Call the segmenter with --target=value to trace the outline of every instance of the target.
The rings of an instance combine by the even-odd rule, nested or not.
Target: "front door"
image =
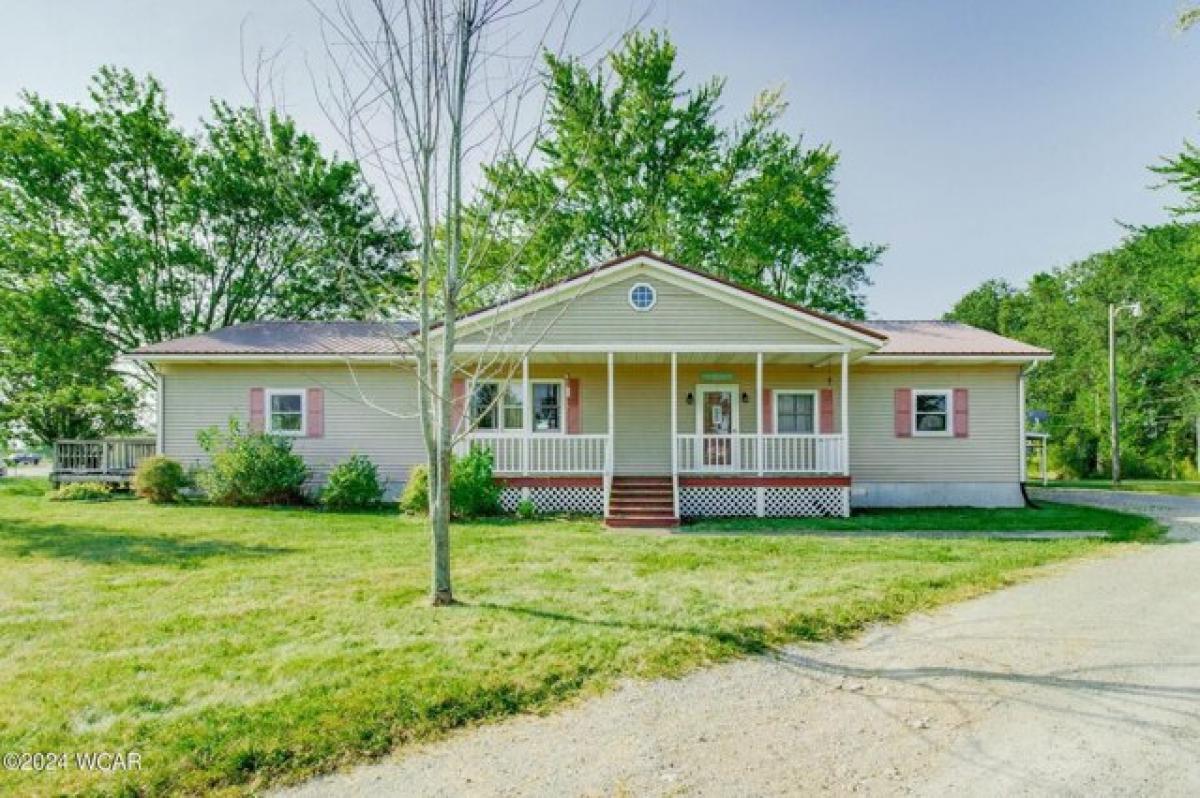
[[[702,433],[701,463],[703,468],[717,470],[734,468],[737,454],[735,434],[737,427],[737,386],[703,386],[698,389],[700,400],[698,404],[699,417],[697,427]]]

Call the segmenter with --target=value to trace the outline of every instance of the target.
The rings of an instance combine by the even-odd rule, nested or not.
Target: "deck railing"
[[[842,436],[838,434],[752,434],[701,435],[691,434],[678,435],[676,440],[678,469],[680,473],[752,473],[785,474],[842,474],[844,470],[844,449]],[[760,438],[762,467],[759,467]]]
[[[524,436],[517,434],[475,433],[462,440],[456,449],[459,454],[464,454],[472,447],[486,448],[493,453],[493,472],[503,475],[540,474],[603,474],[610,470],[609,449],[609,436],[604,434],[575,435],[545,434]]]
[[[152,438],[112,438],[96,440],[70,439],[57,441],[54,447],[55,454],[53,472],[57,474],[73,474],[120,475],[132,473],[142,459],[154,455],[156,450],[156,441]]]

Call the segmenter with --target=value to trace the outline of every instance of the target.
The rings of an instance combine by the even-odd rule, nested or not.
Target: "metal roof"
[[[176,355],[395,355],[400,349],[399,342],[416,331],[417,323],[403,319],[397,322],[328,321],[266,321],[234,325],[209,332],[175,339],[141,347],[133,352],[133,356]]]
[[[887,336],[887,341],[874,355],[973,355],[1046,356],[1052,353],[1048,350],[958,322],[930,320],[870,320],[863,324]]]

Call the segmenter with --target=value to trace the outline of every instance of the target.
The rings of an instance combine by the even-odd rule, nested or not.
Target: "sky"
[[[649,6],[629,0],[583,0],[571,46],[589,50],[624,28],[631,13],[671,33],[689,86],[716,75],[727,80],[722,114],[729,123],[742,114],[760,89],[782,86],[790,103],[783,127],[811,144],[828,143],[841,154],[838,195],[840,211],[855,240],[887,245],[868,292],[868,314],[875,318],[937,318],[964,293],[991,276],[1021,283],[1032,275],[1118,244],[1127,225],[1166,221],[1172,194],[1158,189],[1147,167],[1200,135],[1200,31],[1180,36],[1172,27],[1179,0],[908,0],[904,3],[866,0],[658,0]],[[158,75],[179,121],[191,127],[205,112],[210,97],[249,102],[243,64],[260,50],[279,52],[281,100],[302,125],[336,148],[338,140],[317,102],[310,78],[326,69],[316,13],[304,0],[49,0],[6,4],[0,35],[0,105],[15,105],[23,89],[57,100],[80,101],[90,76],[104,63]]]

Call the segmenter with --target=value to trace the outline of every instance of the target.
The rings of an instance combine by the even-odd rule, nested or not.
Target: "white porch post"
[[[673,502],[674,518],[679,519],[678,458],[678,420],[677,361],[677,353],[672,351],[670,357],[670,393],[669,398],[671,425],[670,443],[671,451],[673,494]]]
[[[614,353],[610,351],[607,354],[607,437],[605,459],[605,472],[603,476],[604,508],[604,517],[608,518],[612,478],[615,465],[614,436]]]
[[[764,472],[764,464],[763,459],[764,451],[763,384],[763,354],[760,350],[756,355],[756,373],[755,412],[756,416],[755,459],[758,476],[762,476]],[[756,516],[761,517],[765,516],[765,489],[761,485],[756,488]]]
[[[842,435],[842,447],[843,475],[850,476],[849,444],[849,405],[848,401],[849,381],[849,351],[843,351],[841,359],[841,389],[840,404],[841,414],[840,427]],[[850,487],[843,488],[842,511],[844,517],[850,517]]]
[[[848,399],[849,381],[848,377],[849,361],[849,353],[844,351],[841,356],[841,369],[840,424],[842,436],[842,457],[843,475],[850,476],[849,448],[849,434]]]
[[[527,476],[530,472],[530,437],[532,429],[532,414],[529,378],[529,368],[528,359],[526,355],[522,359],[522,409],[523,413],[522,424],[522,455],[523,473]]]
[[[607,352],[607,430],[610,462],[616,462],[611,460],[613,456],[612,448],[614,435],[614,352]]]

